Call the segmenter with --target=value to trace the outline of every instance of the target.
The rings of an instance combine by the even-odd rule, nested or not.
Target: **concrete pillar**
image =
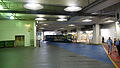
[[[100,32],[100,25],[99,24],[95,24],[93,27],[93,43],[96,44],[100,44],[100,35],[101,37]]]
[[[80,30],[77,30],[77,42],[80,42],[81,37],[80,34]]]
[[[34,23],[34,47],[36,47],[36,23]]]
[[[45,40],[44,30],[43,33],[43,40]]]
[[[119,38],[120,40],[120,26],[119,22],[115,22],[116,30],[115,34],[116,32],[116,38]]]

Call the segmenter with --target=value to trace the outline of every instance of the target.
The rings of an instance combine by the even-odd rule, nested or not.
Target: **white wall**
[[[84,42],[88,43],[91,42],[91,41],[93,37],[93,31],[84,31],[86,32],[85,35],[83,31],[77,31],[77,42]],[[82,40],[82,39],[86,39],[87,40]]]
[[[104,25],[104,26],[101,30],[101,37],[104,37],[105,41],[105,43],[110,36],[112,39],[116,38],[116,32],[115,23],[111,23],[111,24]]]
[[[119,38],[120,40],[120,23],[119,25],[117,21],[115,24],[116,25],[116,29],[117,35],[116,33],[117,38]]]

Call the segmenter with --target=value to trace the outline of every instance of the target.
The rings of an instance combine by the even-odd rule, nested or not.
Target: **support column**
[[[120,26],[119,22],[115,22],[116,30],[116,38],[120,38]]]
[[[43,42],[45,39],[44,30],[43,33]]]
[[[34,23],[34,47],[36,47],[36,23]]]
[[[80,34],[80,30],[77,30],[77,42],[80,42],[81,37]]]
[[[93,27],[93,43],[96,44],[100,44],[100,35],[101,37],[100,30],[100,25],[99,24],[95,24]]]

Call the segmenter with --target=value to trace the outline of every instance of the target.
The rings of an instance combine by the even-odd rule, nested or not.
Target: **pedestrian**
[[[116,41],[117,41],[115,37],[114,40],[114,48],[115,52],[117,52]]]
[[[102,43],[104,43],[104,37],[102,37]]]
[[[116,38],[114,38],[114,46],[116,42]]]
[[[107,39],[108,49],[108,54],[112,54],[112,43],[113,43],[111,38],[109,37],[108,41]]]
[[[116,46],[118,51],[118,55],[120,56],[120,41],[119,38],[116,42]]]

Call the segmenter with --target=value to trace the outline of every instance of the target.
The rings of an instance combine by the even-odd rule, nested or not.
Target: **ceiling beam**
[[[25,11],[27,10],[22,11],[12,10],[0,10],[0,13],[17,13],[30,14],[41,14],[54,15],[62,15],[75,16],[103,16],[112,17],[115,15],[101,14],[97,14],[85,13],[85,11],[87,11],[99,4],[107,0],[96,0],[96,1],[90,4],[81,10],[82,11],[76,12],[67,12],[63,10],[57,11],[49,11],[41,10],[37,11],[29,10]],[[47,5],[49,6],[53,6],[62,7],[66,7],[64,6],[57,5],[59,6],[55,5]]]
[[[108,0],[97,0],[95,1],[82,9],[82,12],[85,12],[93,7],[94,7],[99,4]]]
[[[39,11],[32,11],[34,10],[26,11],[22,11],[8,10],[3,10],[5,11],[1,10],[0,13],[16,13],[29,14],[40,14],[53,15],[61,15],[74,16],[101,16],[114,17],[114,15],[110,15],[106,14],[102,15],[104,14],[94,14],[88,13],[78,12],[72,13],[74,12],[70,13],[72,12],[59,11],[41,11],[43,10]]]
[[[119,3],[120,1],[120,0],[106,0],[101,3],[95,5],[97,6],[94,6],[87,10],[85,11],[88,13],[96,12],[104,9],[115,4]],[[98,8],[99,8],[99,9],[98,10]]]
[[[71,15],[73,13],[67,12],[61,11],[63,12],[59,11],[53,11],[55,12],[51,11],[41,11],[43,10],[39,11],[32,11],[34,10],[26,11],[22,11],[10,10],[0,10],[0,13],[17,13],[30,14],[41,14],[54,15]]]

